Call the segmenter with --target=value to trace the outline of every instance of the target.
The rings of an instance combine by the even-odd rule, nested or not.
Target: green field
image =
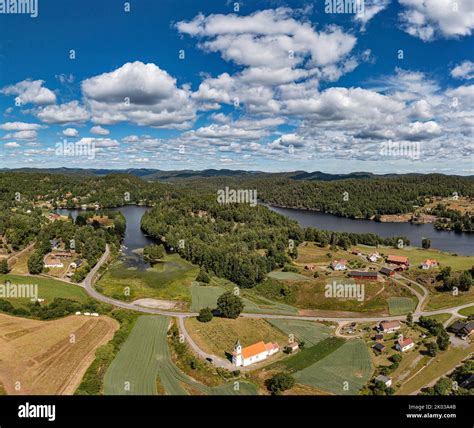
[[[454,271],[466,270],[472,268],[474,257],[472,256],[455,255],[439,251],[435,249],[423,249],[415,247],[408,247],[401,249],[395,249],[391,247],[386,247],[382,246],[376,247],[372,247],[363,245],[359,245],[355,247],[364,253],[367,253],[377,251],[382,254],[388,255],[389,254],[409,257],[409,260],[412,267],[418,267],[425,259],[435,259],[439,262],[440,266],[451,266]]]
[[[348,341],[342,346],[324,358],[312,365],[294,374],[294,377],[297,382],[307,385],[339,395],[356,395],[363,386],[367,383],[371,376],[373,371],[373,367],[369,353],[364,341],[356,339]]]
[[[440,314],[428,316],[427,317],[443,324],[451,318],[451,314],[447,313],[443,313],[445,314]]]
[[[466,316],[474,316],[474,304],[473,306],[466,308],[463,309],[459,311],[460,314]]]
[[[294,335],[295,340],[303,340],[306,347],[311,347],[331,335],[332,329],[329,327],[315,322],[298,320],[270,319],[269,322],[273,325],[289,335]]]
[[[25,276],[8,274],[6,275],[0,275],[0,283],[4,284],[7,280],[14,284],[30,284],[38,286],[38,298],[45,299],[45,303],[50,303],[55,297],[75,300],[81,302],[85,302],[88,297],[85,291],[80,287],[76,285],[48,278],[37,276]],[[26,298],[5,298],[15,306],[24,306],[30,302],[30,299]]]
[[[223,284],[221,285],[200,285],[194,281],[190,287],[192,299],[191,310],[198,311],[205,307],[215,308],[219,296],[233,287],[233,284],[225,280],[217,278],[213,278],[212,284]],[[270,300],[262,296],[251,295],[243,289],[241,296],[245,305],[244,312],[249,313],[262,313],[285,314],[297,314],[297,309],[288,305]]]
[[[303,275],[293,272],[273,271],[267,274],[267,276],[279,280],[288,280],[292,281],[297,280],[306,280],[311,279]]]
[[[292,372],[296,372],[307,368],[334,352],[345,343],[345,339],[334,337],[328,337],[315,345],[310,347],[306,347],[302,349],[295,354],[280,362],[275,363],[276,366],[284,368]]]
[[[216,303],[219,296],[223,294],[226,290],[220,287],[213,286],[207,285],[201,285],[195,282],[191,286],[191,293],[192,299],[191,310],[196,312],[203,308],[208,307],[212,309],[216,307]]]
[[[187,302],[191,302],[190,285],[195,279],[198,272],[198,268],[181,258],[179,255],[172,254],[166,256],[163,262],[159,263],[147,269],[141,269],[131,268],[119,261],[112,265],[99,280],[96,287],[99,291],[108,296],[122,300],[134,300],[144,298],[150,298],[176,300]],[[124,292],[126,287],[130,287],[130,296],[126,296]]]
[[[297,314],[298,310],[292,306],[282,303],[276,302],[265,297],[261,296],[248,294],[245,291],[241,294],[245,305],[244,312],[257,314],[262,313],[281,314],[285,315],[292,314]]]
[[[127,340],[106,372],[104,383],[104,391],[106,395],[154,395],[158,394],[156,378],[167,395],[188,395],[185,384],[205,395],[249,395],[256,394],[257,390],[254,385],[246,382],[239,382],[237,391],[233,382],[211,388],[195,381],[178,369],[172,361],[168,347],[167,334],[169,318],[161,316],[140,316],[137,321],[135,326]],[[130,386],[129,390],[124,389],[127,381]]]
[[[104,385],[104,391],[106,395],[153,395],[157,394],[156,383],[156,378],[158,374],[160,358],[166,358],[167,352],[166,334],[170,318],[158,316],[142,316],[137,319],[136,324],[124,345],[122,347],[105,374]],[[125,388],[127,384],[130,388]]]
[[[406,297],[390,297],[388,300],[389,312],[391,316],[405,315],[415,310],[416,306],[414,299]]]

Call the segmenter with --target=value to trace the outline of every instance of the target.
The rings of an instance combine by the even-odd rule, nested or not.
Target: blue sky
[[[472,175],[474,72],[473,44],[474,6],[471,0],[365,0],[362,13],[326,13],[329,6],[326,1],[200,1],[196,0],[166,1],[38,1],[38,17],[0,11],[0,167],[71,167],[189,169],[220,168],[274,171],[303,169],[337,173],[354,171],[391,172],[437,172]]]

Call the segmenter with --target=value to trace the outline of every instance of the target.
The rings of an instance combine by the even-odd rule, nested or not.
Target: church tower
[[[238,339],[234,346],[234,350],[232,356],[232,362],[235,366],[239,366],[243,365],[242,347],[239,340]]]

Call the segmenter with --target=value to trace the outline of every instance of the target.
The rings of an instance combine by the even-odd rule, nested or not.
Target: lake
[[[464,233],[458,233],[451,231],[441,231],[434,229],[433,224],[393,223],[385,223],[362,219],[351,219],[318,212],[298,209],[284,208],[272,206],[265,204],[271,210],[295,220],[303,227],[314,227],[319,229],[343,232],[366,233],[371,233],[379,235],[383,237],[404,236],[410,240],[411,245],[421,247],[422,238],[426,238],[430,239],[432,248],[451,253],[455,253],[469,256],[474,255],[474,234]]]
[[[138,269],[146,269],[150,265],[144,262],[141,256],[135,251],[155,242],[154,240],[143,233],[140,226],[141,219],[143,215],[149,208],[143,206],[127,205],[122,207],[104,209],[111,211],[121,211],[126,220],[126,229],[123,241],[122,254],[122,259],[128,266],[137,268]],[[71,215],[74,221],[79,213],[85,213],[86,211],[75,209],[59,209],[55,211],[62,215]]]
[[[384,223],[361,219],[351,219],[318,212],[298,209],[283,208],[266,205],[270,209],[297,221],[303,227],[311,227],[342,232],[373,233],[383,237],[406,236],[410,241],[412,245],[421,247],[422,238],[431,239],[432,247],[446,252],[472,256],[474,252],[474,234],[458,233],[447,231],[439,231],[434,229],[432,224],[425,224],[417,225],[409,223]],[[141,230],[140,225],[141,217],[149,208],[141,206],[128,205],[110,210],[120,210],[126,219],[126,231],[123,243],[125,247],[122,251],[128,263],[138,268],[144,268],[148,265],[133,251],[154,243],[153,239],[145,235]],[[71,214],[74,219],[81,210],[74,210],[62,209],[56,211],[60,214],[65,215]]]

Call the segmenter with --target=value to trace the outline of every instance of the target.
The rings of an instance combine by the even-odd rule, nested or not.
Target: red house
[[[409,264],[409,262],[408,257],[403,256],[389,255],[386,260],[387,262],[388,263],[398,265],[404,265],[408,266]]]

